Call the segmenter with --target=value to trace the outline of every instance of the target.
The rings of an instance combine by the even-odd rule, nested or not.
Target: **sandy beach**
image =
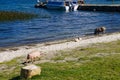
[[[48,56],[50,56],[56,52],[56,51],[69,49],[73,49],[77,47],[81,47],[86,46],[97,43],[109,42],[113,41],[120,40],[120,33],[114,33],[110,34],[107,34],[96,36],[82,37],[82,40],[81,40],[77,42],[74,41],[74,39],[61,41],[51,42],[46,43],[38,44],[23,46],[16,47],[12,48],[8,48],[4,50],[1,49],[0,56],[0,63],[4,62],[5,61],[9,61],[17,57],[22,57],[22,56],[24,57],[29,53],[34,50],[38,50],[44,53]]]

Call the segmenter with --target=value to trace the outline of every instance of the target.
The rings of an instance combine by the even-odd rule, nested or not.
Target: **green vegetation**
[[[63,51],[59,51],[51,60],[53,60],[57,63],[52,63],[48,62],[46,63],[38,64],[36,65],[41,66],[42,70],[41,75],[35,76],[30,79],[31,80],[118,80],[120,79],[119,75],[120,77],[120,41],[116,41],[114,42],[104,43],[91,45],[87,47],[79,47],[75,49]],[[1,63],[0,66],[0,79],[3,80],[20,80],[20,69],[23,65],[19,63],[21,63],[21,59],[18,59],[18,58],[9,62]],[[59,60],[63,60],[66,62],[58,62],[56,61],[61,61]],[[1,70],[1,66],[2,68],[4,65],[4,69]],[[69,59],[71,58],[72,60]]]
[[[21,12],[7,11],[0,11],[0,21],[4,22],[2,21],[8,21],[21,20],[31,19],[32,18],[37,17],[37,15],[28,13]]]
[[[43,80],[62,80],[60,79],[65,80],[118,80],[120,79],[119,75],[120,77],[120,55],[114,55],[112,56],[111,56],[103,58],[98,59],[82,64],[79,62],[74,62],[58,63],[48,63],[40,65],[41,67],[42,65],[42,74],[39,76],[33,77],[32,80],[38,80],[36,79]]]
[[[12,78],[14,79],[12,80],[16,80],[15,77],[19,75],[20,72],[19,72],[21,68],[22,64],[21,66],[20,63],[19,59],[20,59],[22,58],[18,58],[14,59],[8,62],[0,63],[0,79],[3,80],[8,80]],[[19,77],[18,79],[20,79]]]

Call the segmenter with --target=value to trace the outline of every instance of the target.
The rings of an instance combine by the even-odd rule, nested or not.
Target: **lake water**
[[[64,39],[78,36],[82,36],[86,35],[93,34],[95,28],[101,26],[106,26],[107,28],[107,33],[120,31],[120,13],[114,12],[97,12],[83,11],[69,12],[53,10],[49,10],[37,8],[34,8],[35,3],[36,5],[36,0],[0,0],[0,10],[9,11],[20,11],[30,13],[38,14],[39,16],[38,18],[30,19],[32,20],[22,21],[18,21],[4,22],[0,22],[0,47],[15,46],[26,44],[35,43],[45,42],[50,41],[61,39]]]

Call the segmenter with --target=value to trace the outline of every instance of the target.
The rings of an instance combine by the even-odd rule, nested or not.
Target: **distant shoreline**
[[[39,44],[28,45],[16,47],[1,49],[0,52],[0,63],[4,62],[5,61],[9,61],[17,57],[25,56],[30,52],[34,50],[38,50],[43,52],[44,53],[48,56],[52,56],[50,55],[55,53],[54,52],[61,50],[65,50],[67,49],[67,50],[76,48],[77,47],[82,47],[97,43],[109,42],[114,41],[120,40],[120,33],[118,32],[119,33],[104,34],[105,35],[94,36],[82,37],[82,40],[78,41],[80,42],[75,42],[74,39],[64,40],[57,41],[45,43]]]

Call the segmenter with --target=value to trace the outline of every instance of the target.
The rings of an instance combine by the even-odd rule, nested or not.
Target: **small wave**
[[[39,18],[51,18],[51,16],[49,15],[40,15]]]

